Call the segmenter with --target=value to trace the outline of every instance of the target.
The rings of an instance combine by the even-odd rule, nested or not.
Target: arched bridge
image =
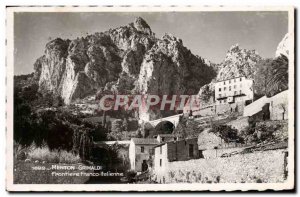
[[[175,128],[176,126],[177,128],[177,126],[179,122],[180,116],[184,115],[182,114],[178,114],[176,115],[170,116],[154,120],[148,122],[154,127],[156,127],[159,123],[164,122],[169,122],[173,124]]]

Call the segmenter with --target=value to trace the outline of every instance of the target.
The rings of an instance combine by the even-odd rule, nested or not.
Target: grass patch
[[[32,161],[37,161],[41,162],[43,161],[47,163],[64,163],[69,164],[80,163],[81,161],[80,156],[77,154],[63,150],[55,150],[57,149],[52,150],[51,151],[47,145],[43,145],[39,147],[34,144],[32,144],[28,147],[23,147],[21,146],[17,143],[15,143],[15,153],[15,158],[18,160],[23,160],[28,159]]]

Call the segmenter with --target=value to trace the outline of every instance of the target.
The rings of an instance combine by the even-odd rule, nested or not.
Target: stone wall
[[[208,106],[204,108],[202,108],[196,111],[193,111],[192,115],[195,117],[202,117],[211,116],[215,115],[216,106],[214,105],[210,105],[212,106]]]
[[[216,114],[218,115],[234,113],[238,113],[238,114],[242,115],[244,110],[244,104],[245,106],[244,102],[237,102],[233,103],[229,104],[230,103],[216,105]]]
[[[153,178],[156,178],[157,182],[166,183],[194,182],[201,183],[257,183],[261,182],[275,183],[284,181],[285,165],[284,160],[286,149],[278,149],[280,150],[263,151],[245,154],[240,154],[225,158],[203,159],[198,159],[186,161],[169,162],[164,175],[157,176],[155,174]]]
[[[229,153],[235,152],[235,151],[239,152],[243,150],[245,148],[243,147],[233,147],[229,148],[215,149],[209,149],[205,150],[204,149],[202,153],[204,158],[206,159],[210,159],[220,157],[224,154]]]

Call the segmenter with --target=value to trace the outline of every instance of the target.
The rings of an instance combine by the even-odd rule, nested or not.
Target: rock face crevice
[[[103,32],[90,35],[72,40],[65,40],[58,38],[49,42],[46,46],[45,53],[36,62],[34,66],[35,70],[34,78],[38,83],[40,92],[49,92],[59,96],[64,100],[65,104],[69,104],[76,99],[81,99],[89,95],[100,93],[104,91],[109,91],[118,94],[122,93],[139,94],[156,94],[160,95],[167,94],[196,94],[200,87],[210,82],[216,75],[215,71],[212,66],[207,64],[207,60],[195,55],[188,49],[183,44],[182,40],[170,34],[166,34],[160,39],[156,38],[150,27],[143,18],[137,17],[133,23]]]

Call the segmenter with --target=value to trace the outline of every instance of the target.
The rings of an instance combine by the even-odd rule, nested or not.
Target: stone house
[[[196,159],[199,158],[198,155],[198,149],[197,138],[194,138],[190,139],[186,139],[177,141],[173,141],[165,142],[155,146],[154,149],[154,173],[158,182],[163,183],[164,181],[164,175],[167,170],[168,170],[168,166],[169,162],[178,161],[184,161],[192,159]]]
[[[148,168],[148,161],[151,156],[152,153],[153,155],[153,147],[160,143],[156,140],[158,139],[148,138],[132,138],[130,142],[129,149],[129,154],[130,166],[131,170],[133,170],[137,172],[142,172],[147,170]]]

